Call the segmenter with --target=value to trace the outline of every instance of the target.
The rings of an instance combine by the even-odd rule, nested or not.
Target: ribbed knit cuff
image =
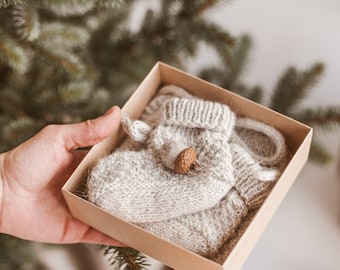
[[[219,131],[228,130],[232,130],[234,126],[235,122],[235,118],[234,113],[230,110],[228,106],[220,103],[203,100],[194,98],[190,99],[183,98],[181,99],[176,98],[166,104],[163,119],[165,125],[177,125],[184,126],[192,128],[202,128]]]
[[[264,201],[266,199],[275,183],[276,182],[266,182],[260,181],[257,179],[250,177],[246,178],[241,180],[243,181],[238,181],[235,187],[238,191],[240,195],[244,200],[247,205],[251,208],[254,208],[260,206]]]
[[[235,125],[235,131],[231,139],[235,143],[240,145],[248,151],[255,160],[259,161],[262,165],[271,166],[275,166],[279,164],[284,162],[287,155],[287,149],[283,135],[279,131],[273,127],[264,123],[248,118],[241,118],[236,118]]]
[[[255,161],[252,157],[247,150],[239,146],[240,145],[231,144],[231,149],[233,158],[232,162],[233,162],[235,182],[235,187],[248,206],[252,208],[259,206],[263,202],[270,192],[274,184],[280,173],[277,169],[273,168],[269,168],[262,166]]]

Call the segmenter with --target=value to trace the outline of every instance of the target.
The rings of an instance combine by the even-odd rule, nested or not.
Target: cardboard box
[[[312,129],[307,126],[242,97],[162,63],[157,63],[122,109],[122,114],[135,119],[139,118],[144,109],[161,85],[172,84],[182,87],[198,97],[227,104],[235,113],[261,121],[277,128],[284,135],[289,150],[292,154],[288,164],[269,195],[243,233],[222,265],[214,262],[149,233],[138,227],[110,214],[75,194],[75,192],[84,189],[86,179],[89,171],[96,163],[98,159],[107,155],[121,142],[124,136],[122,129],[102,142],[94,146],[61,190],[74,217],[89,225],[175,269],[188,270],[240,269],[250,252],[300,171],[307,160],[312,137]]]

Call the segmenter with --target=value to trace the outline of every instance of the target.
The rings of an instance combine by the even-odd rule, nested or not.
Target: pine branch
[[[263,89],[259,86],[252,87],[250,88],[242,84],[238,84],[233,88],[230,90],[246,98],[258,103],[261,103],[263,98]]]
[[[118,8],[120,7],[124,4],[124,0],[97,0],[96,3],[97,7],[100,8]]]
[[[188,16],[193,18],[201,16],[206,12],[216,6],[216,4],[220,1],[216,0],[199,0],[197,1],[171,1],[173,2],[177,2],[181,4],[181,16],[186,17]]]
[[[74,269],[85,270],[94,270],[98,269],[99,265],[96,255],[91,250],[92,246],[86,244],[80,243],[75,244],[63,245],[64,252],[66,252],[67,256],[71,261],[72,265]]]
[[[295,68],[291,67],[286,70],[286,71],[281,77],[274,91],[271,101],[270,107],[275,110],[284,114],[288,114],[294,107],[300,101],[307,96],[310,90],[318,81],[322,73],[323,73],[324,67],[322,63],[316,63],[309,69],[305,71],[299,72]]]
[[[314,139],[313,139],[310,150],[309,159],[311,161],[321,165],[324,165],[328,163],[332,160],[332,155],[324,148],[320,142],[318,142]]]
[[[248,87],[243,84],[237,84],[231,88],[230,87],[230,83],[228,77],[228,72],[220,68],[214,67],[210,67],[212,68],[206,68],[201,70],[199,73],[198,77],[213,83],[238,94],[242,96],[252,100],[256,102],[261,103],[263,98],[263,89],[259,86],[252,87]],[[227,69],[228,67],[224,68]]]
[[[40,32],[40,27],[39,16],[37,11],[34,7],[30,6],[29,6],[25,3],[18,5],[12,10],[14,24],[18,35],[23,39],[30,41],[34,40],[39,36]]]
[[[209,9],[213,7],[217,4],[218,0],[205,0],[204,2],[200,4],[195,8],[194,15],[199,16],[201,15]]]
[[[12,148],[26,140],[35,134],[41,127],[38,122],[37,122],[30,118],[26,117],[22,117],[18,119],[10,121],[7,124],[3,126],[1,131],[0,136],[2,143],[2,149],[0,149],[0,151],[6,151]]]
[[[17,117],[26,116],[26,114],[22,112],[21,104],[22,102],[22,97],[18,91],[13,91],[13,89],[7,88],[6,88],[0,91],[0,113],[5,113],[8,115],[6,116]]]
[[[193,37],[191,38],[202,41],[209,45],[218,52],[222,59],[222,61],[227,63],[230,62],[230,47],[235,45],[235,40],[227,31],[223,29],[218,25],[214,23],[197,18],[193,26],[188,26],[188,29],[192,29],[192,33]]]
[[[0,61],[1,61],[16,71],[21,74],[25,72],[28,68],[29,62],[29,58],[24,48],[15,40],[10,37],[4,32],[0,29]]]
[[[329,107],[325,107],[309,108],[302,110],[299,111],[293,114],[292,117],[304,123],[313,127],[317,127],[323,130],[328,131],[332,131],[340,127],[340,107],[331,106]]]
[[[16,238],[12,236],[4,234],[0,234],[0,270],[10,270],[14,269],[17,270],[27,270],[31,269],[38,270],[48,270],[47,266],[42,262],[39,259],[37,255],[34,251],[32,242]]]
[[[95,115],[100,115],[104,113],[108,108],[112,106],[112,100],[115,100],[114,99],[110,97],[110,91],[106,89],[102,88],[101,88],[94,90],[91,96],[91,102],[87,105],[83,111],[84,120],[85,119],[89,119]],[[118,105],[118,100],[117,103]]]
[[[218,44],[223,47],[226,46],[233,46],[235,42],[235,39],[224,29],[218,25],[214,23],[203,20],[198,20],[195,24],[197,28],[201,27],[201,31],[204,32],[204,36],[207,37],[203,40],[209,44]],[[219,46],[213,46],[218,49],[219,49]]]
[[[6,87],[8,83],[11,76],[9,76],[13,73],[11,68],[7,65],[5,65],[0,59],[0,90]]]
[[[31,111],[33,108],[40,111],[41,115],[44,115],[44,111],[48,110],[49,111],[54,109],[56,105],[60,103],[57,91],[54,89],[45,87],[47,88],[43,89],[34,89],[35,91],[31,94],[31,98],[27,98],[28,100],[28,106]]]
[[[20,0],[1,0],[0,3],[0,8],[7,8],[15,6],[22,3],[22,1]]]
[[[237,40],[232,48],[226,47],[223,50],[228,51],[222,55],[229,55],[223,59],[223,66],[207,68],[200,70],[199,77],[214,83],[220,86],[236,93],[247,98],[257,102],[261,102],[263,95],[263,89],[258,86],[252,87],[248,87],[241,82],[241,78],[246,65],[248,62],[248,57],[251,46],[251,40],[249,36],[244,35],[239,39]]]
[[[113,269],[130,270],[147,270],[147,267],[151,265],[147,262],[147,258],[138,251],[132,248],[126,247],[125,247],[102,246],[101,249],[104,249],[103,254],[108,257],[110,264],[115,268]]]
[[[240,79],[245,69],[245,67],[248,63],[248,59],[249,53],[251,46],[252,46],[250,37],[247,35],[242,35],[241,38],[236,41],[235,46],[232,47],[230,53],[231,57],[230,62],[228,65],[228,74],[226,74],[226,75],[228,82],[228,87],[229,89],[233,89]]]
[[[122,38],[122,37],[126,31],[122,29],[122,24],[123,25],[129,13],[127,8],[122,8],[118,11],[116,11],[111,14],[113,16],[104,16],[104,18],[100,19],[101,17],[94,19],[96,27],[91,27],[93,31],[92,30],[88,45],[91,53],[97,53],[103,51],[106,47],[106,43],[113,42]],[[112,38],[107,39],[108,35]]]
[[[62,46],[64,49],[68,49],[78,47],[85,45],[88,41],[90,37],[89,31],[83,27],[60,23],[54,22],[56,23],[46,23],[43,25],[41,33],[37,41],[37,43],[47,48],[57,48]]]
[[[83,81],[79,82],[75,81],[76,82],[71,82],[60,89],[59,88],[59,93],[60,101],[62,105],[71,105],[75,106],[75,105],[83,103],[89,100],[90,96],[92,92],[92,87],[91,83],[87,81]]]
[[[85,71],[85,66],[81,59],[75,54],[66,51],[55,49],[51,49],[38,46],[35,46],[36,56],[46,64],[42,63],[42,67],[45,65],[49,66],[52,65],[57,72],[66,74],[72,78],[78,78],[84,75]]]
[[[227,85],[228,78],[227,80],[226,71],[221,67],[205,67],[207,68],[202,68],[199,72],[198,77],[202,78],[203,79],[212,83],[214,83],[229,90],[230,90],[229,87],[225,86]]]
[[[57,0],[59,1],[51,0],[39,0],[39,4],[45,9],[50,11],[54,14],[58,16],[65,17],[74,16],[78,16],[83,15],[95,8],[96,2],[95,0],[80,0],[76,1],[64,0]]]

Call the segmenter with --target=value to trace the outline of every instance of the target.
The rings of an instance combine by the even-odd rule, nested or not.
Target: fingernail
[[[105,112],[104,116],[108,115],[115,111],[116,110],[120,108],[118,106],[114,106],[112,107],[107,111]]]

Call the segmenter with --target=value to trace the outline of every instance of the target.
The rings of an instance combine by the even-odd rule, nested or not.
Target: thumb
[[[115,106],[110,109],[102,116],[95,119],[87,120],[83,122],[75,124],[66,125],[62,135],[63,142],[67,151],[83,147],[92,146],[97,143],[98,143],[107,137],[112,133],[119,128],[121,116],[120,107]]]

